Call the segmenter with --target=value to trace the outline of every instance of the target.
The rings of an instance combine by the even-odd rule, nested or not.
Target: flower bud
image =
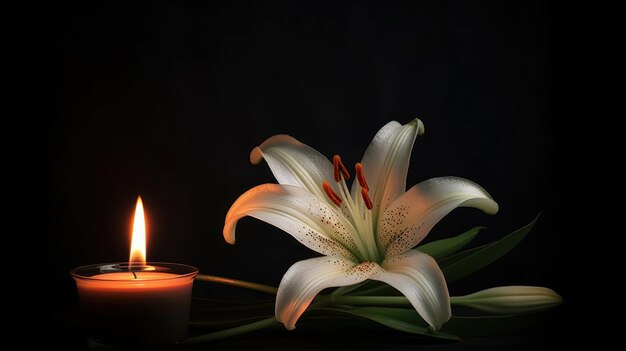
[[[453,305],[461,305],[496,314],[520,314],[536,312],[546,310],[562,303],[563,300],[560,295],[548,288],[531,286],[504,286],[484,290],[468,295],[450,298]]]

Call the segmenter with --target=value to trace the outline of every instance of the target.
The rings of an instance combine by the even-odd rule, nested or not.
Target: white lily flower
[[[350,176],[339,156],[334,156],[332,162],[312,148],[287,135],[277,135],[269,138],[251,152],[250,161],[256,165],[264,158],[280,184],[266,184],[255,187],[240,196],[227,213],[223,233],[227,242],[235,244],[236,221],[245,216],[251,216],[280,228],[311,249],[326,256],[296,262],[284,275],[278,289],[275,313],[278,320],[291,330],[317,294],[325,288],[353,285],[369,279],[385,282],[403,293],[415,309],[434,330],[439,329],[451,316],[450,299],[445,279],[434,258],[413,249],[442,217],[457,207],[473,207],[494,215],[498,210],[498,205],[485,190],[471,181],[455,177],[444,177],[427,180],[406,190],[406,180],[411,152],[416,136],[424,133],[424,126],[418,118],[405,125],[393,121],[385,125],[375,136],[366,151],[361,162],[356,164],[356,178],[350,191],[346,183]]]
[[[503,286],[483,290],[464,296],[454,297],[452,303],[456,305],[462,305],[497,314],[520,314],[537,312],[547,310],[560,304],[564,301],[561,296],[551,289],[543,287],[531,286]]]

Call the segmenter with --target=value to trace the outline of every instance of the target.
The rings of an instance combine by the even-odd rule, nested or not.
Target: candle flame
[[[130,254],[129,262],[130,266],[137,265],[145,265],[146,261],[146,229],[143,205],[141,197],[138,196],[135,212],[133,223]]]

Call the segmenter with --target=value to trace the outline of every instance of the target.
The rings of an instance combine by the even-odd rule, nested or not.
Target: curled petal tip
[[[499,210],[499,206],[497,202],[494,201],[494,203],[495,207],[493,213],[491,214],[496,214]]]
[[[232,222],[227,220],[223,229],[223,236],[226,242],[231,245],[235,245],[236,239],[235,233],[236,223],[237,222],[233,223]]]
[[[260,148],[257,146],[251,151],[250,156],[250,162],[255,165],[258,165],[261,161],[263,158],[263,154]]]
[[[299,147],[303,145],[303,144],[294,138],[288,135],[284,134],[276,134],[278,135],[271,136],[258,146],[253,149],[250,154],[250,159],[251,163],[255,164],[259,164],[264,157],[263,150],[267,150],[268,148],[279,147],[286,145],[294,146]]]
[[[411,122],[417,124],[417,135],[420,136],[424,134],[425,132],[425,127],[423,123],[420,119],[416,118]]]
[[[499,211],[499,207],[498,203],[491,199],[484,199],[484,205],[482,205],[482,209],[485,213],[490,215],[494,215]]]

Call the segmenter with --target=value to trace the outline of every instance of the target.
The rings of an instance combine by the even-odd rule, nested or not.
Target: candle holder
[[[188,325],[191,294],[194,277],[199,273],[196,267],[173,263],[148,262],[144,264],[115,263],[90,265],[77,268],[69,272],[76,282],[85,333],[92,341],[109,345],[162,345],[175,344],[186,337]]]

